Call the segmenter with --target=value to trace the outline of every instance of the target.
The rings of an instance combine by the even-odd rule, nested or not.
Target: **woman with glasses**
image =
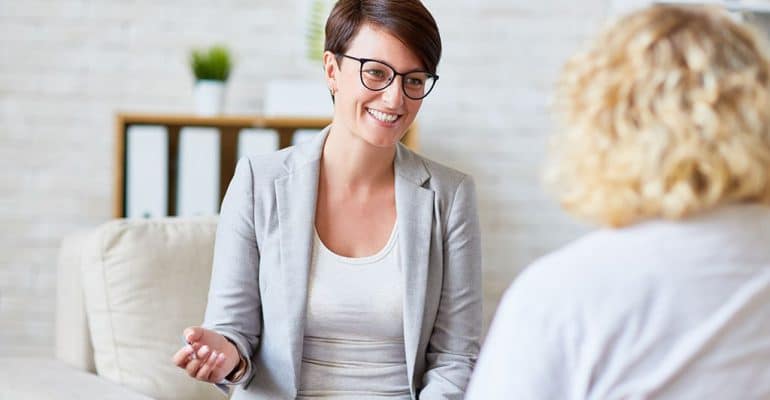
[[[565,121],[563,134],[558,135],[549,175],[564,207],[575,215],[607,227],[577,241],[529,266],[506,293],[487,337],[468,394],[468,400],[531,399],[770,399],[770,54],[763,36],[719,9],[659,5],[637,11],[617,21],[587,49],[573,57],[565,66],[556,99]]]
[[[478,352],[481,329],[480,243],[474,184],[469,176],[426,159],[399,144],[437,80],[436,70],[441,54],[441,41],[434,18],[418,0],[341,0],[336,3],[326,23],[325,77],[334,103],[333,122],[313,140],[266,156],[243,158],[239,163],[223,204],[216,240],[214,265],[204,325],[185,329],[187,344],[173,357],[176,364],[198,380],[236,385],[234,399],[352,398],[359,399],[462,399]]]

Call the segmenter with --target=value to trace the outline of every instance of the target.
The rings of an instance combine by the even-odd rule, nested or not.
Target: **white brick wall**
[[[236,53],[237,65],[228,88],[227,111],[239,113],[259,113],[265,80],[279,78],[314,78],[321,68],[302,61],[301,0],[221,1],[188,1],[0,0],[0,354],[47,354],[52,351],[56,252],[62,236],[75,230],[92,227],[110,218],[113,168],[113,115],[116,110],[155,111],[191,111],[191,76],[186,64],[189,47],[219,42],[227,43]],[[480,201],[484,251],[486,313],[490,316],[501,293],[522,266],[577,235],[581,229],[569,221],[542,192],[537,178],[546,135],[552,129],[546,112],[551,84],[562,61],[604,18],[610,0],[547,0],[534,2],[503,0],[432,0],[426,2],[440,24],[445,47],[438,87],[425,102],[420,119],[424,154],[464,170],[476,176]]]

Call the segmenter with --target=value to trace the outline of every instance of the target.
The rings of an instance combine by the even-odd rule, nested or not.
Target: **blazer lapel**
[[[293,387],[298,388],[305,325],[309,270],[312,255],[314,226],[321,153],[328,132],[328,128],[310,141],[297,146],[285,164],[289,173],[275,181],[276,198],[280,236],[280,245],[281,267],[283,272],[281,286],[286,307],[285,323],[288,342],[289,359],[295,381]]]
[[[403,270],[404,282],[404,336],[407,370],[412,388],[414,389],[414,371],[422,329],[429,265],[429,252],[434,209],[434,192],[422,186],[429,179],[429,174],[424,165],[414,154],[399,145],[396,156],[395,167],[395,187],[396,205],[399,234],[400,262]]]

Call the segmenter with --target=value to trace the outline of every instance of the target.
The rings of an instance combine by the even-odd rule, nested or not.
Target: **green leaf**
[[[197,80],[211,80],[226,81],[230,74],[232,67],[232,58],[229,51],[225,46],[220,45],[216,45],[206,49],[193,49],[190,54],[190,66]]]

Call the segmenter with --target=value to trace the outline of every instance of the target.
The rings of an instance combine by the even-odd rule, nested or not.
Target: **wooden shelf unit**
[[[115,175],[113,216],[117,218],[126,218],[127,131],[132,126],[161,126],[165,128],[168,136],[167,173],[167,216],[176,216],[177,178],[178,174],[177,167],[180,132],[183,127],[199,127],[214,128],[218,130],[220,142],[219,155],[219,199],[220,203],[234,172],[237,161],[238,147],[238,135],[241,130],[250,128],[272,130],[278,134],[279,149],[292,145],[294,133],[300,129],[322,129],[330,124],[331,119],[310,117],[274,117],[239,115],[206,116],[179,114],[120,113],[115,118],[116,136],[115,156],[116,164]],[[412,125],[402,141],[413,150],[417,148],[417,129]]]

